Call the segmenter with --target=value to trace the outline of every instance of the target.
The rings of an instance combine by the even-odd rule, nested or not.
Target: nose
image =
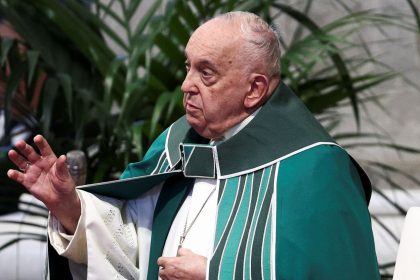
[[[197,84],[195,81],[194,74],[192,70],[188,71],[184,80],[181,86],[181,89],[184,94],[198,93],[198,89]]]

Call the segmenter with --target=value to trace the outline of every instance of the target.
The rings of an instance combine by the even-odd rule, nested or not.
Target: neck
[[[226,140],[230,138],[236,134],[241,130],[249,123],[250,123],[255,116],[259,111],[261,108],[260,106],[259,108],[255,110],[252,114],[249,115],[238,123],[226,130],[220,137],[214,138],[210,141],[214,142],[219,143]]]

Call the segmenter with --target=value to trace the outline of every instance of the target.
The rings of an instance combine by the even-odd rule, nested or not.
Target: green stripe
[[[239,177],[236,177],[225,181],[225,183],[219,185],[223,186],[219,191],[219,193],[223,193],[221,198],[219,200],[219,209],[224,209],[224,213],[218,213],[217,224],[215,236],[215,246],[217,246],[217,241],[221,239],[224,230],[229,218],[232,214],[234,208],[237,207],[235,203],[231,202],[238,198],[238,191],[244,188],[239,187],[240,182]]]
[[[251,191],[251,200],[248,207],[245,226],[241,229],[243,233],[237,254],[236,261],[235,269],[234,278],[238,277],[243,278],[244,272],[244,268],[245,254],[246,246],[248,242],[249,230],[251,226],[253,219],[256,207],[257,199],[259,195],[259,192],[261,184],[263,170],[259,170],[253,174],[253,179]]]
[[[165,159],[161,166],[159,170],[159,173],[164,173],[168,167],[169,165],[169,163],[167,159],[166,160],[166,156]]]
[[[264,236],[264,232],[261,230],[255,233],[254,239],[252,245],[251,253],[252,257],[251,262],[251,278],[256,279],[262,279],[261,263],[262,251],[261,253],[262,248],[262,244]],[[256,228],[261,229],[266,226],[267,218],[270,208],[274,185],[274,172],[271,172],[268,187],[266,196],[264,198],[261,209],[261,212],[257,222]]]
[[[224,191],[228,181],[231,182],[236,179],[238,179],[238,177],[234,177],[236,178],[233,178],[233,180],[229,180],[223,179],[225,180],[220,180],[219,185],[218,195],[217,202],[219,208],[219,204],[224,193]],[[237,186],[237,181],[236,184]]]
[[[263,243],[262,252],[263,250],[262,259],[262,265],[261,269],[263,274],[263,279],[270,279],[271,277],[271,237],[272,209],[272,205],[271,205],[268,218],[267,221],[264,232],[265,232]]]
[[[228,182],[223,195],[220,205],[219,209],[225,209],[225,204],[231,205],[233,200],[235,201],[231,212],[226,222],[221,223],[221,218],[223,217],[222,213],[218,213],[218,219],[216,229],[217,236],[221,238],[215,239],[216,248],[214,252],[213,256],[210,262],[209,273],[209,279],[219,279],[219,263],[220,265],[224,248],[226,244],[229,232],[232,227],[234,221],[235,215],[241,203],[244,190],[244,183],[245,181],[243,177],[238,177],[227,180],[232,182]],[[237,180],[238,184],[232,184]],[[234,191],[235,196],[231,197]],[[220,236],[220,232],[224,234]]]
[[[252,222],[251,228],[250,231],[250,238],[248,238],[248,241],[246,250],[245,263],[250,264],[252,256],[251,255],[251,249],[253,241],[256,228],[256,223],[260,214],[262,202],[266,193],[269,178],[272,170],[272,166],[265,168],[263,174],[260,187],[259,190],[259,194],[255,212]],[[250,266],[249,264],[246,268],[245,279],[250,279]]]
[[[193,186],[194,180],[190,179],[186,179],[181,175],[176,175],[166,180],[166,181],[161,191],[155,208],[154,217],[152,228],[152,235],[149,258],[148,276],[147,277],[148,280],[156,280],[158,277],[158,269],[157,260],[162,254],[169,230],[176,215],[183,202],[188,194],[189,189]]]
[[[248,205],[250,201],[252,184],[253,178],[253,174],[246,175],[246,178],[244,187],[244,191],[238,210],[236,211],[232,227],[229,232],[225,233],[227,240],[226,244],[223,249],[220,265],[219,277],[222,279],[233,279],[235,262],[237,250],[242,236],[244,234],[243,227],[246,221],[248,209]]]

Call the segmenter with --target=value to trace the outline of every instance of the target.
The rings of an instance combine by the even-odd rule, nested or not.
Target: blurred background
[[[40,0],[34,1],[0,0],[0,269],[3,279],[42,279],[45,264],[46,240],[45,230],[47,210],[21,187],[8,180],[6,173],[11,166],[6,153],[20,139],[30,140],[39,132],[46,137],[58,155],[74,150],[83,151],[86,156],[86,183],[117,179],[128,162],[139,161],[156,136],[183,114],[180,86],[185,75],[183,50],[191,33],[199,24],[215,15],[232,10],[246,10],[258,14],[276,26],[281,37],[282,51],[281,71],[283,79],[305,103],[338,142],[354,156],[368,173],[373,183],[374,191],[369,208],[371,215],[377,253],[383,279],[391,279],[404,218],[408,207],[420,205],[420,55],[420,0],[364,0],[236,1],[90,0]]]

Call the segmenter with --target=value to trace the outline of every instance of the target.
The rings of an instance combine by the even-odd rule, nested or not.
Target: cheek
[[[201,100],[202,102],[202,108],[204,117],[210,119],[214,118],[215,114],[216,116],[218,112],[218,97],[215,95],[211,94],[207,94],[207,95],[202,96]]]

